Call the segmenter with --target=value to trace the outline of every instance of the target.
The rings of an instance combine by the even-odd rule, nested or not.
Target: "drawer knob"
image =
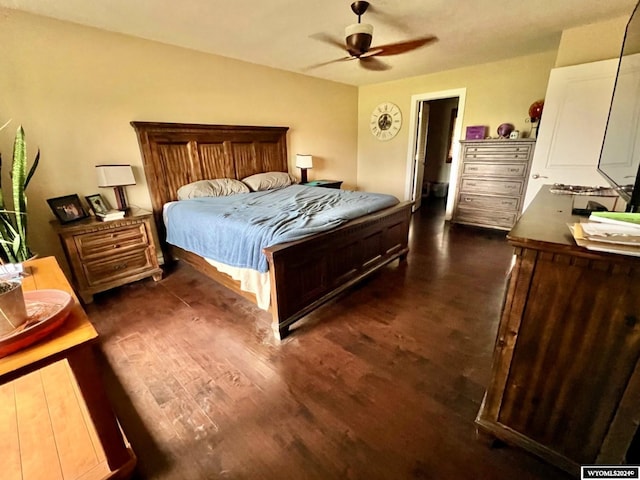
[[[635,326],[637,322],[637,318],[633,315],[627,315],[624,317],[626,325],[629,327],[633,327]]]

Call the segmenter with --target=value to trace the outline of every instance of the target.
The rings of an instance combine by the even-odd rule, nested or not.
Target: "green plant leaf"
[[[0,183],[0,260],[4,262],[10,262],[14,263],[24,261],[31,257],[31,253],[27,241],[27,198],[25,193],[26,187],[33,176],[39,163],[40,157],[39,149],[33,163],[27,175],[27,155],[24,129],[20,125],[17,130],[14,143],[12,167],[10,173],[12,190],[13,210],[7,210],[3,191]],[[0,179],[1,175],[2,159],[0,155]],[[6,126],[5,124],[0,130]]]
[[[1,177],[2,157],[0,153],[0,209],[4,210],[5,206],[4,205],[4,196],[2,192]]]
[[[39,163],[40,156],[40,152],[39,148],[35,157],[34,162],[31,168],[30,169],[25,181],[24,186],[25,191]]]
[[[27,201],[24,191],[26,172],[26,144],[24,131],[21,125],[17,130],[14,145],[12,172],[12,179],[13,199],[15,214],[15,223],[18,239],[26,238],[26,221]],[[14,247],[14,251],[19,258],[22,254],[26,255],[26,251],[22,252],[20,249],[21,241],[13,243]],[[17,244],[18,251],[15,249]]]

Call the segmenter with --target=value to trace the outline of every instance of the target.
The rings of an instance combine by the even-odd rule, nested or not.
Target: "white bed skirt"
[[[270,279],[269,272],[260,273],[256,270],[245,268],[235,267],[204,257],[203,258],[209,263],[222,273],[227,274],[235,280],[239,282],[242,290],[256,295],[257,303],[258,307],[264,310],[268,310],[270,305]]]

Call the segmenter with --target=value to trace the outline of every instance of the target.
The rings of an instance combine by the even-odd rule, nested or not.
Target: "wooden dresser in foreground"
[[[480,432],[522,447],[575,475],[579,472],[579,465],[639,463],[636,439],[640,417],[640,258],[606,253],[596,253],[577,246],[566,224],[579,222],[581,217],[571,216],[572,197],[568,195],[553,195],[545,185],[508,235],[508,240],[515,248],[515,262],[510,276],[495,346],[491,377],[476,423]]]
[[[457,194],[455,202],[453,217],[454,222],[484,227],[508,230],[514,225],[522,209],[523,198],[526,190],[529,170],[535,144],[535,139],[496,139],[486,140],[462,141],[462,158],[458,178]]]
[[[52,224],[59,236],[73,275],[73,281],[84,303],[92,303],[94,294],[144,278],[151,277],[156,281],[161,279],[162,271],[158,264],[152,231],[152,213],[130,213],[122,219],[103,222],[92,218],[62,225],[56,220]]]
[[[105,391],[93,350],[99,336],[75,296],[62,271],[53,256],[27,262],[27,271],[31,273],[23,280],[23,289],[28,290],[55,289],[66,291],[74,297],[72,310],[63,324],[42,340],[0,359],[0,477],[4,480],[121,480],[130,478],[136,463],[136,457],[122,433]]]

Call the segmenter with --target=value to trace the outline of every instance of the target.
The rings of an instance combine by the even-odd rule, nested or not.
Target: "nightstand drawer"
[[[122,277],[127,277],[146,270],[152,267],[152,263],[149,257],[149,250],[145,249],[127,254],[115,256],[100,260],[83,263],[83,265],[88,285],[93,286],[109,282]]]
[[[523,193],[524,181],[511,180],[507,181],[502,180],[467,178],[462,178],[460,191],[463,193],[486,193],[500,195],[514,195],[518,196]]]
[[[90,233],[75,236],[75,241],[79,255],[83,259],[89,259],[102,256],[116,254],[120,251],[138,247],[147,247],[148,241],[144,224],[137,224],[119,228],[102,230]]]
[[[519,205],[520,201],[519,198],[513,197],[502,197],[464,194],[464,193],[459,195],[459,203],[458,201],[459,208],[471,208],[495,210],[515,211],[519,211]]]
[[[485,163],[480,162],[476,163],[465,163],[463,166],[463,175],[472,175],[474,174],[494,176],[524,177],[526,173],[528,165],[525,163]]]

